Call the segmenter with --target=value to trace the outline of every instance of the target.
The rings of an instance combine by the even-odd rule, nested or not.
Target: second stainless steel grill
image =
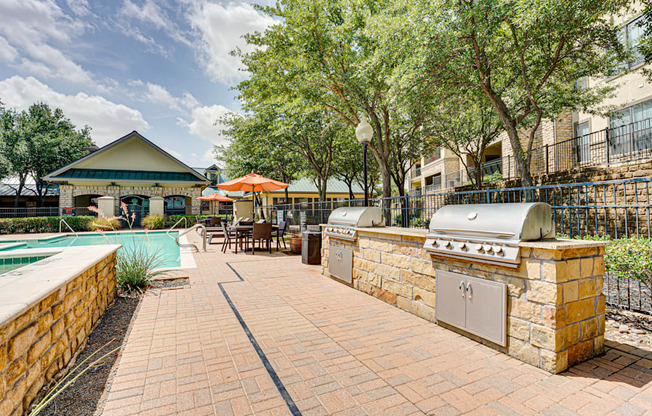
[[[519,242],[554,238],[555,232],[551,206],[544,203],[509,203],[503,204],[448,205],[439,209],[432,217],[424,248],[432,254],[447,257],[470,260],[512,267],[518,267],[520,260]]]
[[[351,241],[355,241],[357,237],[356,228],[385,226],[381,209],[377,207],[343,207],[333,210],[328,220],[328,224],[324,229],[324,234],[332,238],[336,238]]]

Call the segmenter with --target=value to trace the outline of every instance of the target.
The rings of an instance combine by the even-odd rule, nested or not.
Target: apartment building
[[[577,80],[576,88],[584,88],[605,83],[615,86],[615,95],[602,103],[616,110],[612,118],[572,111],[566,111],[553,120],[544,120],[535,138],[531,170],[533,175],[548,174],[585,166],[613,165],[624,162],[652,157],[652,85],[641,72],[641,67],[645,65],[642,56],[634,56],[631,62],[623,62],[609,78]],[[423,193],[449,189],[471,182],[461,160],[448,149],[437,149],[433,155],[423,156],[410,171],[409,188],[411,193]],[[517,175],[513,160],[513,155],[507,134],[503,133],[487,148],[480,168],[485,176],[499,172],[504,179],[516,179]],[[640,24],[644,16],[639,12],[627,17],[614,17],[614,21],[621,26],[622,38],[629,48],[636,46],[644,31]],[[471,158],[467,157],[468,166],[474,165]]]

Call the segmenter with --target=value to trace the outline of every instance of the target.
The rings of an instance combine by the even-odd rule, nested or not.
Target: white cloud
[[[222,117],[233,112],[224,106],[218,105],[206,106],[194,108],[191,115],[192,121],[188,123],[187,121],[180,119],[177,124],[187,127],[190,133],[210,142],[215,145],[223,145],[227,144],[227,140],[222,134],[222,126],[218,123]]]
[[[166,147],[163,147],[163,151],[164,150],[171,155],[180,160],[182,159],[182,156],[180,152],[176,151]]]
[[[7,43],[21,54],[22,58],[17,68],[27,71],[36,69],[39,76],[55,79],[60,79],[73,83],[88,85],[93,85],[92,75],[59,49],[58,45],[70,45],[87,27],[86,23],[72,19],[64,14],[60,7],[52,0],[39,1],[35,0],[2,0],[0,4],[0,14],[2,21],[0,28],[0,35],[4,37]]]
[[[33,77],[24,78],[16,76],[0,81],[0,99],[8,108],[25,109],[36,102],[44,102],[55,108],[61,108],[66,116],[79,128],[88,125],[92,127],[91,135],[98,145],[104,145],[116,139],[133,130],[146,131],[150,126],[144,119],[140,111],[110,101],[101,96],[91,95],[81,92],[74,95],[66,95],[53,90]]]
[[[91,14],[89,6],[88,0],[66,0],[66,3],[71,10],[78,16],[87,16]]]
[[[155,104],[168,106],[171,109],[179,111],[188,110],[196,107],[200,104],[194,96],[187,91],[180,97],[173,96],[164,86],[140,80],[132,80],[128,82],[128,86],[132,89],[128,94],[133,100],[148,102]]]
[[[162,9],[153,0],[146,0],[142,6],[140,7],[130,0],[125,0],[119,14],[125,17],[139,20],[143,22],[149,23],[158,28],[167,29],[171,28],[172,24]]]
[[[245,52],[253,50],[241,36],[257,31],[262,32],[269,26],[275,23],[274,19],[259,12],[251,5],[246,3],[229,3],[225,5],[212,3],[200,2],[191,9],[188,18],[193,28],[199,32],[202,42],[201,46],[202,50],[201,62],[207,75],[217,82],[228,83],[245,77],[245,72],[239,71],[241,64],[239,57],[231,56],[230,52],[238,47]]]
[[[4,37],[0,36],[0,61],[12,62],[18,57],[18,53],[15,48],[12,47]]]

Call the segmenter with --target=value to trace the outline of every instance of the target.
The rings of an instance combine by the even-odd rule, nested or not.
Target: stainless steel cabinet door
[[[465,316],[466,276],[459,274],[440,270],[436,270],[436,300],[435,315],[437,320],[462,328],[465,328]]]
[[[506,345],[506,284],[470,277],[466,277],[466,330],[470,332],[502,346]]]
[[[329,256],[329,274],[333,277],[350,284],[352,283],[352,250],[335,246],[331,246]]]

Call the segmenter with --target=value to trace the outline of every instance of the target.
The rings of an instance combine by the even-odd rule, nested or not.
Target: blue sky
[[[261,14],[245,1],[182,0],[178,2],[159,0],[1,0],[0,7],[0,99],[6,107],[21,110],[38,101],[45,101],[53,107],[60,107],[77,126],[90,125],[94,141],[101,146],[135,130],[191,166],[207,166],[213,163],[212,145],[225,143],[219,128],[214,122],[229,111],[239,111],[239,105],[231,88],[246,76],[239,61],[228,53],[236,47],[247,49],[242,34],[263,30],[274,21]]]

